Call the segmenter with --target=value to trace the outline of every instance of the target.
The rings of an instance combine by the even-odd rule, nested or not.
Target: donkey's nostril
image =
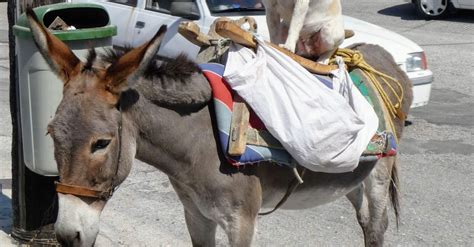
[[[81,240],[81,235],[79,231],[77,231],[76,234],[76,236],[74,240],[80,242]]]
[[[57,236],[57,240],[60,244],[62,246],[68,246],[68,244],[69,244],[67,240],[59,236]]]
[[[73,236],[73,234],[69,235],[65,235],[57,234],[56,237],[61,246],[79,246],[81,242],[81,233],[78,231],[77,230]]]

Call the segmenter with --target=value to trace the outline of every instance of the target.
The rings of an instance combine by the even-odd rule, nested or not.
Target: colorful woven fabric
[[[384,116],[384,112],[382,108],[384,107],[383,103],[378,100],[377,91],[370,84],[370,79],[365,76],[359,69],[354,69],[350,74],[352,80],[354,84],[359,90],[362,94],[373,107],[379,119],[379,125],[377,133],[372,139],[369,143],[366,150],[363,155],[377,155],[378,157],[391,156],[395,156],[397,153],[397,144],[396,139],[391,130],[391,129],[386,120],[386,118],[391,116]]]
[[[228,155],[229,137],[231,126],[233,103],[233,95],[234,93],[228,84],[222,77],[225,69],[223,65],[211,63],[209,64],[201,64],[200,66],[211,85],[216,116],[217,126],[219,133],[219,139],[222,150],[230,162],[235,165],[249,164],[264,161],[271,161],[282,164],[290,165],[292,160],[291,156],[284,150],[251,145],[247,145],[244,153],[240,156],[232,156]],[[250,109],[250,115],[249,126],[255,129],[262,130],[266,129],[264,125],[258,117]]]

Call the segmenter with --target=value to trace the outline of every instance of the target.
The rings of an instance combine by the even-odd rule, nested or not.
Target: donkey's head
[[[57,110],[54,118],[48,126],[48,133],[53,137],[55,158],[57,162],[60,178],[57,188],[59,199],[59,212],[55,228],[59,241],[67,245],[80,246],[91,246],[95,242],[99,229],[99,215],[114,188],[123,181],[129,172],[135,152],[134,134],[122,129],[122,105],[128,77],[141,73],[152,59],[157,50],[167,28],[163,25],[153,39],[147,43],[130,51],[111,64],[105,64],[97,67],[94,62],[96,55],[94,51],[90,52],[87,62],[82,62],[65,44],[50,33],[38,20],[31,8],[27,12],[28,20],[37,46],[51,68],[64,83],[63,98]]]

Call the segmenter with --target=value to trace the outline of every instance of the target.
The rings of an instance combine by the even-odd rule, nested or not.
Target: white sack
[[[250,106],[265,124],[269,132],[276,137],[299,164],[313,171],[333,173],[349,172],[357,167],[360,156],[378,127],[378,119],[373,109],[356,88],[353,90],[353,84],[345,70],[335,70],[334,90],[327,87],[315,77],[290,58],[259,41],[259,45],[256,54],[250,49],[237,45],[231,45],[229,52],[224,76],[230,85]],[[343,97],[338,91],[344,92]]]

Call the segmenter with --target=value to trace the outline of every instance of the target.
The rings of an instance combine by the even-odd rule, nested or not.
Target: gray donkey
[[[81,62],[65,44],[47,31],[30,9],[27,15],[37,46],[53,70],[64,83],[63,98],[47,130],[54,141],[54,151],[61,179],[57,185],[59,209],[55,230],[60,243],[70,246],[93,246],[99,230],[99,217],[112,192],[128,175],[135,157],[159,169],[168,176],[184,207],[185,218],[193,246],[214,246],[216,229],[218,225],[226,232],[231,246],[250,246],[258,213],[262,207],[272,208],[280,201],[293,177],[292,171],[286,167],[264,164],[236,168],[228,164],[218,149],[210,86],[197,65],[182,56],[166,61],[155,60],[154,56],[166,31],[165,27],[161,28],[151,41],[120,56],[110,56],[106,59],[96,59],[96,53],[92,50],[86,62]],[[391,200],[398,218],[398,186],[396,157],[386,157],[374,162],[360,163],[357,169],[350,173],[332,174],[305,172],[304,181],[282,208],[289,209],[299,209],[308,208],[330,202],[345,195],[354,206],[359,223],[363,230],[366,245],[382,245],[388,223],[387,208]],[[405,91],[402,109],[407,114],[411,101],[411,83],[386,51],[376,46],[362,45],[357,48],[363,53],[370,64],[401,81]],[[395,118],[397,136],[401,136],[403,121]]]

